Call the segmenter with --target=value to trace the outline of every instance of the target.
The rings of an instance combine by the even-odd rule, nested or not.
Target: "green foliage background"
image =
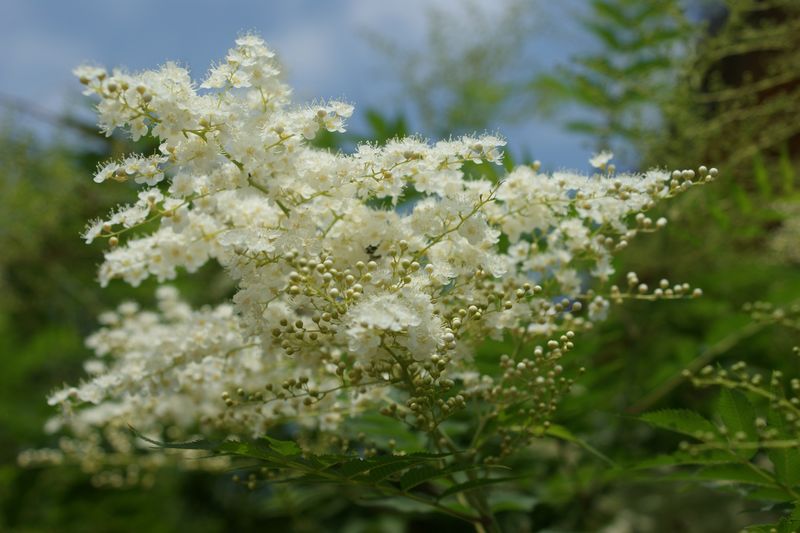
[[[549,72],[533,74],[516,54],[531,29],[529,3],[517,2],[495,26],[483,28],[474,41],[455,42],[450,38],[464,20],[440,14],[432,18],[429,42],[416,52],[392,48],[388,60],[402,75],[398,82],[434,133],[490,128],[492,117],[513,115],[519,120],[541,120],[542,113],[583,134],[595,148],[613,148],[623,154],[623,165],[693,167],[704,163],[719,166],[723,178],[663,208],[671,223],[665,231],[634,242],[616,264],[621,280],[631,270],[652,284],[664,277],[704,288],[705,298],[688,302],[630,302],[615,308],[608,322],[580,338],[571,361],[587,368],[580,390],[563,405],[559,419],[569,438],[547,439],[520,454],[513,468],[530,476],[494,494],[492,502],[506,531],[734,531],[755,522],[779,520],[786,508],[745,500],[740,486],[686,469],[666,477],[652,471],[612,468],[674,451],[682,438],[658,428],[670,426],[656,415],[645,425],[638,415],[661,408],[688,409],[713,417],[719,410],[714,390],[692,388],[680,371],[744,360],[755,369],[800,377],[800,359],[790,352],[800,342],[797,327],[768,320],[755,322],[743,309],[744,304],[762,299],[784,307],[800,302],[799,255],[773,246],[798,200],[800,161],[800,5],[794,0],[728,0],[717,2],[591,0],[581,28],[597,41],[597,50]],[[152,299],[152,283],[135,290],[116,284],[101,292],[93,281],[101,248],[81,245],[77,237],[86,220],[108,210],[131,191],[94,186],[89,177],[98,161],[130,149],[125,139],[102,139],[78,121],[64,119],[65,139],[43,144],[25,131],[23,115],[9,115],[0,132],[0,520],[0,531],[242,531],[270,529],[297,531],[467,531],[469,527],[394,500],[352,505],[359,492],[328,485],[268,486],[250,493],[226,476],[164,470],[151,488],[97,489],[75,468],[19,469],[15,458],[21,450],[54,444],[41,429],[50,411],[43,398],[53,387],[80,379],[84,336],[94,328],[96,314],[130,296],[146,303]],[[324,135],[318,143],[334,148],[365,138],[380,141],[408,132],[407,119],[369,112],[370,131],[340,139]],[[231,291],[218,271],[210,266],[180,287],[193,303],[218,300]],[[379,436],[385,428],[379,419],[364,421],[366,432]],[[495,358],[505,347],[489,344],[481,357]],[[133,148],[148,151],[154,147],[145,141]]]

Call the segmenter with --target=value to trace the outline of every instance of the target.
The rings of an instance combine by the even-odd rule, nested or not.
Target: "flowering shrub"
[[[515,168],[497,180],[487,166],[501,164],[504,140],[492,135],[427,142],[416,137],[392,140],[383,146],[360,144],[352,154],[333,153],[308,144],[318,131],[342,132],[353,107],[336,101],[293,106],[273,53],[256,36],[243,36],[196,90],[186,70],[173,64],[138,74],[83,66],[76,71],[88,94],[97,96],[100,126],[107,135],[122,127],[135,139],[149,134],[161,140],[157,153],[108,162],[95,174],[95,182],[132,180],[143,187],[136,201],[89,225],[85,240],[108,239],[109,248],[98,274],[103,287],[117,277],[135,286],[149,276],[164,282],[213,260],[222,265],[238,287],[231,302],[194,310],[167,284],[157,290],[158,310],[147,311],[130,302],[100,317],[103,327],[86,341],[95,352],[82,383],[55,391],[48,400],[61,411],[47,429],[67,432],[59,451],[29,452],[25,460],[78,459],[98,480],[116,484],[141,480],[137,469],[115,474],[114,468],[133,464],[146,468],[190,456],[150,450],[129,428],[159,439],[228,438],[224,443],[184,446],[259,457],[277,472],[313,470],[313,465],[284,459],[342,452],[365,459],[409,456],[438,467],[444,486],[432,504],[444,511],[459,514],[439,501],[461,482],[477,485],[494,479],[490,473],[469,468],[497,463],[520,447],[551,430],[551,417],[575,378],[561,366],[578,333],[604,317],[610,304],[628,298],[656,300],[699,296],[700,290],[662,280],[652,289],[629,272],[626,287],[609,286],[613,255],[639,233],[654,231],[667,223],[644,215],[658,202],[716,176],[716,169],[616,173],[606,152],[592,159],[598,173],[589,177],[571,172],[541,173],[537,164]],[[349,423],[378,413],[411,431],[406,446],[374,434],[369,446],[353,446]],[[420,465],[401,462],[370,486],[409,497],[412,487],[438,478],[432,475],[414,484],[401,481]],[[512,348],[507,354],[487,362],[475,356],[487,338],[506,341]],[[490,527],[484,502],[471,495],[464,501],[480,514],[477,523]],[[269,434],[288,436],[294,443],[268,439],[255,448],[242,444]],[[228,465],[228,456],[184,464],[211,468]],[[326,472],[343,472],[326,463]]]

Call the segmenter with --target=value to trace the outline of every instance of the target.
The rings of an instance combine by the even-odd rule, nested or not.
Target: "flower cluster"
[[[144,186],[136,201],[89,225],[85,240],[108,239],[109,247],[98,274],[102,286],[117,278],[134,285],[153,275],[160,281],[174,279],[180,269],[192,272],[211,259],[221,264],[238,286],[233,301],[214,308],[190,309],[170,286],[158,290],[158,312],[144,311],[129,303],[101,317],[103,328],[87,340],[97,357],[85,365],[89,375],[83,383],[54,392],[49,402],[62,408],[49,429],[67,429],[80,442],[101,431],[127,426],[176,438],[197,434],[253,436],[283,424],[325,432],[366,411],[381,412],[434,436],[443,422],[473,401],[524,407],[531,425],[545,423],[572,381],[562,377],[558,359],[571,348],[574,335],[605,315],[611,299],[697,296],[687,286],[664,283],[653,293],[631,273],[629,291],[601,289],[614,273],[611,257],[637,234],[664,227],[666,219],[653,220],[644,214],[658,202],[717,176],[715,168],[617,174],[606,152],[594,158],[601,172],[588,176],[570,172],[541,173],[538,164],[516,168],[499,180],[479,177],[481,167],[501,163],[504,141],[496,136],[464,137],[431,143],[415,137],[392,140],[382,146],[363,144],[350,155],[319,149],[306,142],[320,130],[342,131],[353,107],[339,101],[293,106],[272,51],[256,36],[244,36],[196,89],[187,71],[173,64],[138,74],[84,66],[76,71],[87,92],[99,98],[98,111],[103,132],[126,129],[134,139],[150,134],[161,141],[156,154],[109,162],[96,173],[96,182],[132,180]],[[515,352],[495,362],[496,372],[481,371],[475,363],[476,348],[488,337],[514,339]],[[115,432],[110,447],[121,454],[132,446]],[[511,450],[518,437],[508,434],[500,456]],[[129,238],[130,229],[146,227],[151,232]]]

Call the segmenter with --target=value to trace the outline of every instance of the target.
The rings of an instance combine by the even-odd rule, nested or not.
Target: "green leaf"
[[[451,474],[481,468],[489,468],[489,467],[469,463],[461,464],[456,463],[445,467],[441,467],[431,464],[423,465],[410,470],[403,475],[400,480],[401,489],[405,491],[426,482],[445,477]],[[491,468],[508,468],[501,465],[494,465]]]
[[[693,411],[682,409],[665,409],[657,411],[646,413],[640,417],[640,419],[654,426],[690,436],[702,441],[716,440],[715,438],[718,434],[717,428],[708,420],[699,414]]]
[[[481,478],[467,481],[463,483],[457,484],[450,487],[440,494],[439,499],[443,499],[449,496],[486,486],[520,479],[525,476],[507,476],[509,477],[487,478]]]
[[[751,491],[745,493],[746,497],[751,500],[771,502],[788,502],[790,497],[787,493],[785,489],[773,487],[759,487]]]
[[[301,448],[293,441],[280,440],[272,438],[268,436],[264,436],[263,439],[269,444],[270,448],[282,455],[287,456],[296,455],[302,452]]]
[[[628,48],[624,42],[618,38],[617,33],[612,29],[599,22],[594,22],[589,19],[586,19],[585,26],[593,36],[601,42],[603,46],[613,51],[626,51]]]
[[[423,463],[441,459],[453,454],[444,454],[422,453],[418,452],[404,455],[386,455],[368,459],[352,458],[336,466],[335,473],[345,479],[353,479],[374,482],[382,481],[393,474]]]
[[[652,71],[669,68],[671,64],[670,58],[658,56],[656,57],[644,58],[633,63],[624,68],[626,76],[639,76],[648,74]]]
[[[728,432],[729,438],[736,438],[737,434],[742,434],[748,442],[758,442],[758,436],[755,423],[756,415],[753,406],[744,394],[738,391],[722,388],[717,404],[718,413]],[[749,450],[740,450],[740,455],[748,458],[753,456],[757,450],[754,448]]]
[[[416,463],[413,462],[406,461],[402,462],[395,462],[381,465],[371,469],[367,473],[367,480],[375,483],[383,481],[395,474],[408,469]]]
[[[405,473],[400,479],[400,486],[403,491],[407,491],[414,487],[431,480],[443,476],[447,474],[446,470],[429,465],[424,465],[412,469]]]
[[[790,487],[800,485],[800,449],[796,448],[768,448],[767,455],[774,468],[776,479],[780,482]],[[777,431],[778,438],[783,439],[790,439],[797,438],[792,425],[788,424],[782,412],[775,409],[769,409],[767,412],[767,420],[769,427]],[[782,399],[784,396],[784,390],[779,386],[773,388],[773,393]]]
[[[436,512],[435,508],[426,503],[413,500],[404,497],[396,496],[392,497],[380,496],[370,496],[362,494],[357,496],[359,505],[378,507],[382,509],[391,509],[393,513],[416,514],[426,514]]]
[[[597,1],[592,3],[592,9],[596,17],[603,19],[608,23],[616,26],[620,28],[630,27],[631,21],[628,13],[623,8],[623,7],[614,2]]]
[[[185,442],[162,442],[145,436],[132,427],[128,429],[137,437],[160,448],[176,449],[204,450],[216,453],[226,453],[261,459],[270,459],[276,456],[296,456],[302,453],[301,449],[295,442],[280,440],[266,436],[256,441],[236,441],[232,440],[218,441],[203,439]]]
[[[307,484],[311,485],[332,484],[341,484],[343,481],[333,478],[327,477],[319,473],[313,472],[309,472],[301,475],[291,475],[281,479],[270,479],[270,484]],[[285,464],[282,468],[288,468]],[[298,472],[298,470],[293,470],[293,472]]]
[[[237,441],[225,441],[218,446],[214,451],[258,459],[263,460],[282,460],[285,456],[270,448],[266,441],[259,442]]]
[[[800,451],[796,448],[773,448],[768,450],[767,454],[774,467],[776,477],[780,482],[792,487],[800,485]]]
[[[796,532],[800,527],[800,502],[795,502],[794,508],[790,514],[782,519],[779,523],[779,533],[789,533]]]
[[[355,458],[339,464],[335,473],[345,479],[350,479],[370,470],[376,466],[375,461],[359,458]],[[398,462],[405,464],[404,459],[398,459]]]
[[[418,451],[405,454],[403,457],[411,458],[434,459],[439,459],[453,456],[457,454],[463,452],[456,452],[434,453]]]

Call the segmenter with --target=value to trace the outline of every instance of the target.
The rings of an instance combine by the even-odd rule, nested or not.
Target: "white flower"
[[[667,172],[588,176],[567,172],[546,175],[529,166],[518,167],[496,181],[466,176],[462,168],[466,162],[501,162],[504,140],[496,136],[468,136],[431,143],[416,137],[390,140],[383,146],[362,144],[351,155],[317,149],[307,143],[321,129],[342,132],[353,106],[333,101],[300,106],[289,104],[290,89],[280,82],[274,53],[257,36],[244,35],[197,89],[186,70],[174,64],[137,74],[83,67],[75,71],[90,92],[101,98],[97,108],[103,131],[127,128],[135,139],[148,133],[160,139],[158,153],[108,162],[93,176],[97,183],[128,180],[143,186],[135,201],[90,224],[83,236],[88,242],[105,235],[114,238],[97,275],[103,287],[116,278],[136,286],[151,275],[161,283],[215,260],[225,268],[235,290],[230,304],[193,309],[170,287],[159,287],[155,312],[127,304],[101,317],[102,328],[86,340],[97,357],[87,364],[88,380],[54,392],[48,400],[63,410],[48,426],[71,432],[85,447],[130,424],[142,431],[167,428],[188,439],[197,431],[242,436],[257,435],[287,420],[313,430],[336,431],[346,419],[412,395],[408,381],[432,384],[462,375],[466,387],[489,394],[502,384],[479,372],[472,355],[485,338],[524,335],[525,344],[599,321],[608,313],[609,300],[588,291],[593,276],[604,283],[613,273],[612,252],[638,232],[630,217],[679,192]],[[566,313],[560,299],[590,301],[585,316]],[[126,432],[112,443],[114,453],[129,454],[135,448]],[[603,151],[590,160],[596,168],[606,168],[612,153]],[[442,392],[438,399],[445,403],[456,392]],[[102,464],[103,447],[92,448]]]
[[[595,168],[601,169],[605,169],[613,157],[613,152],[605,150],[598,153],[593,154],[592,158],[589,161],[590,165]]]

